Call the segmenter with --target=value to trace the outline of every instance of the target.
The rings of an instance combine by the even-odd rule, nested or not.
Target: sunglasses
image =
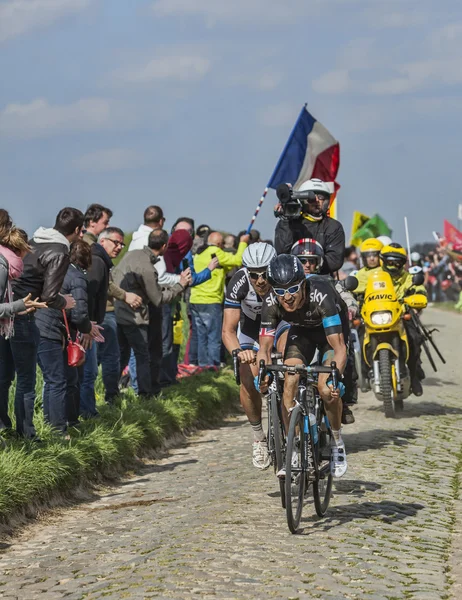
[[[317,257],[309,257],[299,256],[298,258],[303,265],[307,264],[307,263],[311,265],[316,265],[318,264],[318,260]]]
[[[273,288],[274,291],[277,296],[283,297],[287,294],[292,295],[292,296],[299,292],[303,283],[303,282],[300,283],[292,286],[288,288]]]
[[[267,280],[267,273],[266,271],[258,272],[254,272],[248,271],[249,278],[255,281],[257,281],[260,277],[265,280]]]

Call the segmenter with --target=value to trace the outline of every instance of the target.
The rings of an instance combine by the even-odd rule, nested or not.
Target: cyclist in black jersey
[[[256,243],[248,246],[243,255],[243,267],[237,271],[230,281],[226,289],[222,335],[223,343],[229,352],[239,349],[241,387],[240,385],[240,401],[252,427],[253,433],[253,463],[255,467],[262,469],[269,467],[270,463],[265,434],[262,427],[262,401],[260,393],[255,389],[254,378],[257,374],[256,357],[260,328],[262,300],[271,288],[266,278],[267,265],[276,255],[274,248],[267,243]],[[279,351],[283,352],[289,326],[287,323],[280,323],[275,336],[275,344]]]
[[[264,298],[257,361],[263,359],[269,364],[273,338],[280,320],[286,321],[291,324],[285,350],[284,362],[288,365],[304,364],[309,365],[318,349],[323,364],[329,365],[335,359],[339,371],[343,373],[347,360],[347,348],[345,342],[348,337],[348,324],[346,307],[338,294],[329,281],[320,276],[313,276],[306,279],[303,266],[295,255],[280,255],[272,260],[268,267],[267,276],[273,290]],[[341,419],[342,415],[341,386],[335,391],[329,381],[329,375],[320,374],[318,378],[318,388],[332,429],[331,456],[331,471],[334,477],[342,477],[347,469],[345,446],[341,436]],[[287,374],[285,379],[283,416],[286,429],[288,428],[290,410],[293,406],[299,379],[297,375]]]

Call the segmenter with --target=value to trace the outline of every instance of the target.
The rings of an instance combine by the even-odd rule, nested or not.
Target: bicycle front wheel
[[[330,429],[323,431],[324,427],[319,426],[319,437],[318,441],[315,445],[315,455],[317,458],[318,474],[313,483],[313,496],[316,512],[319,517],[324,517],[330,502],[333,478],[330,469],[330,442],[331,434]],[[322,422],[323,417],[321,414],[320,418]]]
[[[284,464],[284,439],[283,424],[281,419],[279,399],[277,393],[273,392],[270,399],[271,413],[271,423],[274,446],[275,462],[275,471],[277,472],[283,468]],[[281,503],[283,508],[286,508],[285,495],[285,483],[283,479],[279,478],[279,483],[281,498]]]
[[[304,434],[304,416],[300,405],[296,405],[291,413],[286,450],[286,467],[285,488],[287,521],[289,529],[292,533],[296,533],[298,529],[302,513],[306,482],[306,467],[304,457],[306,440]]]

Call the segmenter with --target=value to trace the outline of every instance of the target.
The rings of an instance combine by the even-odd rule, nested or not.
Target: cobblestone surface
[[[336,484],[328,515],[323,519],[316,518],[311,501],[305,507],[301,535],[289,534],[272,472],[259,472],[251,466],[251,432],[243,417],[228,420],[220,429],[204,432],[156,463],[146,464],[141,472],[90,502],[32,526],[14,542],[9,541],[1,557],[0,598],[84,599],[209,598],[243,599],[254,598],[307,599],[315,598],[377,600],[426,599],[462,598],[457,569],[462,560],[460,539],[457,535],[452,553],[453,534],[461,529],[456,519],[457,485],[461,465],[460,436],[462,421],[460,340],[462,336],[462,320],[455,315],[429,310],[425,320],[440,327],[438,339],[449,363],[434,375],[425,362],[427,377],[424,396],[407,400],[402,418],[386,420],[379,404],[370,393],[362,396],[355,412],[357,421],[344,431],[350,466],[346,476]]]

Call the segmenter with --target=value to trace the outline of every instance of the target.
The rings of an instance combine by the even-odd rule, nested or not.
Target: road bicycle
[[[330,469],[330,453],[331,429],[317,386],[317,375],[321,373],[330,374],[332,386],[336,390],[340,375],[334,360],[330,366],[309,365],[268,365],[262,360],[259,365],[259,380],[260,386],[268,373],[276,375],[290,373],[299,375],[300,379],[294,407],[291,411],[285,451],[285,461],[286,473],[284,481],[285,493],[285,506],[289,530],[294,534],[298,531],[305,499],[311,486],[316,513],[321,517],[326,513],[330,501],[332,485],[332,477]]]

